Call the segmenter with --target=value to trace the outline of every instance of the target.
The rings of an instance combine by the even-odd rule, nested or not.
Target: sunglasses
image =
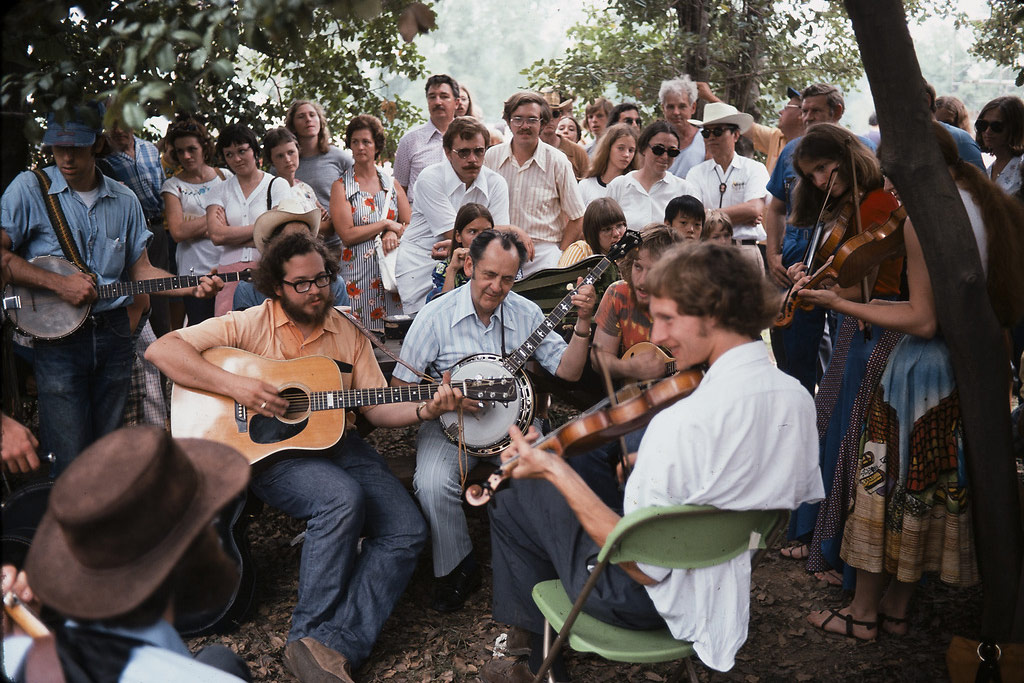
[[[975,122],[975,128],[978,133],[983,133],[990,128],[993,133],[998,134],[1004,132],[1005,125],[1003,121],[989,121],[980,119]]]
[[[656,156],[661,156],[667,153],[670,159],[679,156],[680,152],[679,148],[668,148],[663,145],[657,144],[652,146],[648,149]]]
[[[732,132],[738,130],[738,128],[732,127],[718,127],[710,129],[705,128],[701,130],[702,136],[706,139],[712,136],[719,137],[726,132]]]
[[[469,148],[453,149],[452,151],[461,159],[466,160],[472,155],[476,157],[483,158],[486,152],[486,148],[482,147],[478,147],[474,148]]]

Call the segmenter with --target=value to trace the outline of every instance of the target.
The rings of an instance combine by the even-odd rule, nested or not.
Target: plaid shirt
[[[121,181],[135,193],[142,205],[147,222],[161,218],[163,213],[163,201],[160,190],[165,180],[165,176],[158,151],[155,145],[135,136],[135,158],[121,152],[112,152],[105,158],[114,173],[115,179]]]

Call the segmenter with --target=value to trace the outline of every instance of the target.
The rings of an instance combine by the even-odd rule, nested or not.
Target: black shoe
[[[438,611],[448,613],[457,611],[461,609],[468,597],[480,587],[482,578],[479,566],[475,565],[467,569],[460,566],[446,576],[435,579],[435,593],[431,607]]]

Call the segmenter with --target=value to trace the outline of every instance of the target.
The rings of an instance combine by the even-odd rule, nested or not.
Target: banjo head
[[[524,432],[532,421],[534,408],[533,389],[526,375],[520,371],[513,375],[501,361],[501,357],[493,354],[479,354],[462,359],[452,370],[452,382],[479,379],[508,379],[516,382],[517,396],[508,402],[487,402],[485,407],[472,414],[463,413],[463,442],[470,455],[486,457],[498,454],[510,443],[509,428],[515,424]],[[458,443],[459,436],[458,413],[453,411],[441,415],[440,422],[446,437],[453,443]]]
[[[75,306],[65,301],[52,291],[45,289],[16,285],[8,285],[4,291],[4,297],[15,296],[20,297],[20,307],[8,309],[6,313],[19,331],[36,339],[49,340],[61,339],[74,333],[85,321],[91,310],[90,305]],[[40,256],[29,260],[33,265],[48,271],[64,276],[80,272],[74,265],[62,258],[51,256]]]

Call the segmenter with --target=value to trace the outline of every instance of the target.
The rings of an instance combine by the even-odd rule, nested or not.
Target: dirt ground
[[[804,571],[801,563],[781,557],[775,548],[767,553],[754,573],[751,595],[751,617],[748,641],[739,652],[735,668],[727,673],[714,672],[695,660],[700,681],[780,682],[784,681],[925,682],[946,681],[945,651],[953,634],[976,636],[980,612],[981,589],[954,590],[936,581],[925,581],[919,588],[911,609],[911,632],[902,638],[883,635],[873,644],[817,631],[803,620],[810,610],[844,606],[849,598],[841,589],[829,586]],[[421,555],[413,579],[386,626],[369,661],[356,674],[356,681],[430,682],[477,681],[479,668],[491,657],[496,639],[507,627],[491,619],[490,547],[487,515],[482,509],[471,509],[468,518],[478,557],[484,562],[484,585],[461,612],[443,615],[430,609],[431,575],[429,549]],[[249,532],[257,577],[257,606],[236,633],[194,639],[189,643],[193,648],[215,642],[227,645],[247,659],[256,682],[295,681],[282,662],[292,605],[296,599],[299,547],[289,545],[304,526],[267,507],[254,522]],[[656,682],[665,680],[677,664],[637,665],[610,663],[596,656],[571,654],[567,658],[568,669],[577,683],[608,681]],[[394,457],[412,452],[413,430],[379,430],[369,437],[383,454]]]

